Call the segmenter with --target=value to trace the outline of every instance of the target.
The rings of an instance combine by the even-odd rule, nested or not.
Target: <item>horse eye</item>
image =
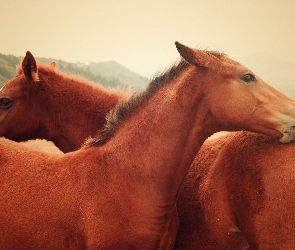
[[[1,98],[0,101],[0,109],[7,109],[11,106],[12,102],[10,99],[6,98]]]
[[[244,75],[241,79],[244,80],[242,81],[249,83],[247,82],[252,82],[256,81],[256,80],[255,76],[249,73],[249,74]]]

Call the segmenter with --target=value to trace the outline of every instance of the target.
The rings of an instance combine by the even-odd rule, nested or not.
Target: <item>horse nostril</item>
[[[292,129],[295,129],[295,126],[291,126]]]

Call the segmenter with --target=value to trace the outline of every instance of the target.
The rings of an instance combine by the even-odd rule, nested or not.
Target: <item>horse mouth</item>
[[[278,140],[282,143],[290,143],[295,141],[295,126],[292,126],[292,131],[288,131],[281,133],[284,135]]]

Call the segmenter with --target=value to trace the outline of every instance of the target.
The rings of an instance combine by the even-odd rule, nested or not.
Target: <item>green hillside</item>
[[[20,62],[20,58],[12,55],[6,55],[0,54],[0,87],[1,87],[10,79],[16,75],[16,67],[19,63]]]
[[[88,65],[79,63],[70,63],[60,60],[49,58],[38,58],[37,56],[37,60],[47,64],[53,61],[55,61],[57,65],[57,68],[63,72],[76,75],[81,75],[94,82],[99,83],[107,88],[114,87],[130,88],[135,90],[144,88],[148,80],[148,79],[136,73],[131,71],[118,63],[114,62],[110,62],[92,63]],[[5,83],[16,75],[16,69],[20,62],[22,57],[17,57],[12,55],[8,55],[0,54],[0,87],[2,87]]]
[[[111,79],[120,79],[123,83],[136,89],[141,89],[143,85],[144,86],[145,86],[147,82],[147,78],[144,77],[136,73],[131,71],[125,67],[114,61],[107,61],[109,62],[91,63],[90,64],[85,66],[88,69],[94,74],[99,74]]]

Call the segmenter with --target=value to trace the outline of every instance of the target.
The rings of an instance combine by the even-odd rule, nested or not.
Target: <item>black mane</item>
[[[114,134],[122,121],[128,117],[133,111],[137,109],[142,105],[149,99],[162,87],[176,76],[180,72],[190,64],[183,59],[175,63],[162,73],[156,73],[150,82],[145,90],[140,92],[135,92],[127,102],[118,103],[117,107],[110,111],[107,117],[107,123],[104,128],[104,129],[99,132],[97,136],[91,138],[86,141],[85,145],[89,146],[102,145],[106,143]],[[225,54],[215,51],[206,51],[208,55],[220,59]]]
[[[180,60],[179,62],[172,65],[172,66],[162,73],[156,73],[152,80],[150,82],[145,90],[140,92],[135,92],[127,102],[118,103],[117,107],[110,111],[107,117],[107,123],[104,128],[104,129],[99,132],[98,135],[93,138],[88,139],[85,144],[91,146],[98,145],[102,145],[106,143],[113,135],[116,131],[122,121],[127,117],[135,110],[139,108],[142,105],[149,99],[162,87],[173,78],[181,71],[189,65],[185,60]]]

